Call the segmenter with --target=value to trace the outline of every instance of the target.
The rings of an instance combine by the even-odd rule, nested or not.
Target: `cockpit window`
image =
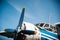
[[[45,23],[41,23],[40,26],[42,27],[44,24]]]
[[[49,24],[45,24],[44,28],[45,27],[49,27]]]

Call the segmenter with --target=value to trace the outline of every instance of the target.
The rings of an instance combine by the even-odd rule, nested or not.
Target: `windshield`
[[[49,24],[45,24],[44,28],[45,27],[49,27]]]
[[[42,27],[44,24],[45,23],[41,23],[40,26]]]

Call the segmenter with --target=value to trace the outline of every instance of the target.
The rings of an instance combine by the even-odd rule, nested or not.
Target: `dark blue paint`
[[[47,34],[56,38],[58,38],[58,35],[52,33],[45,30],[40,30],[41,32]]]
[[[19,21],[18,27],[22,27],[22,25],[24,18],[25,8],[23,8]]]

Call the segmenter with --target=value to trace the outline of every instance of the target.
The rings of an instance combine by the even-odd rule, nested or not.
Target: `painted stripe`
[[[51,39],[56,40],[48,36],[42,34],[42,35]]]
[[[46,30],[47,31],[56,35],[58,34],[56,33],[54,33],[50,31]]]
[[[52,39],[42,35],[41,37],[45,38],[49,40],[49,39],[52,40]]]
[[[43,37],[41,37],[41,40],[49,40]]]
[[[40,33],[42,34],[54,39],[58,39],[56,38],[51,36],[44,33]]]
[[[45,30],[40,30],[40,32],[47,34],[56,38],[58,38],[58,35],[56,34],[54,34]]]

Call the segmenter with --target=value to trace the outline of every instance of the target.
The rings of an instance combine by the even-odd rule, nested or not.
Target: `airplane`
[[[18,25],[16,29],[6,29],[2,31],[0,31],[0,35],[10,38],[13,38],[15,40],[41,40],[41,34],[38,28],[34,25],[28,22],[24,22],[23,19],[24,21],[24,16],[25,8],[23,8],[22,11],[19,21]]]
[[[41,23],[38,23],[34,25],[37,26],[40,29],[40,32],[41,32],[41,40],[59,40],[59,37],[60,37],[59,35],[60,35],[60,34],[59,34],[60,32],[59,32],[60,28],[59,28],[60,26],[59,27],[60,23],[52,25],[52,24],[46,23],[46,22],[41,22]],[[57,31],[57,28],[58,28],[58,31]],[[49,26],[50,25],[50,27]],[[58,26],[58,27],[57,26]],[[58,33],[57,33],[58,32]]]

